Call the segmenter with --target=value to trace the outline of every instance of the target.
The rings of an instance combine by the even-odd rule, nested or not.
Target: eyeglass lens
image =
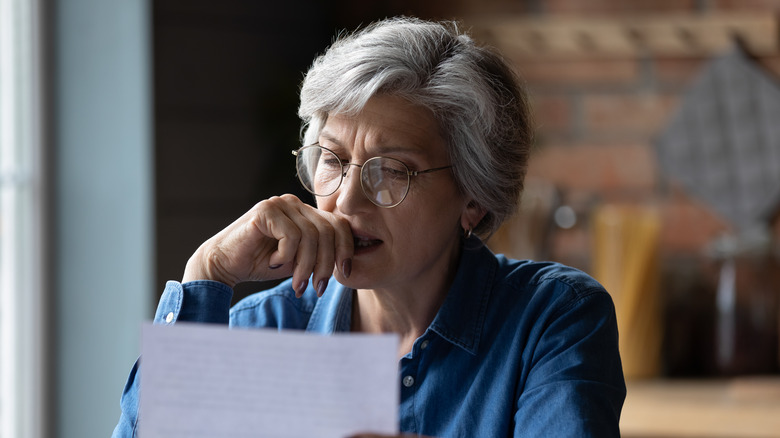
[[[360,168],[361,186],[366,196],[376,205],[386,207],[395,206],[405,198],[409,187],[409,170],[402,162],[391,158],[381,157],[375,157],[366,161]],[[333,194],[339,187],[347,170],[339,158],[331,150],[315,145],[302,148],[297,153],[296,165],[299,178],[305,189],[317,196],[327,196]]]

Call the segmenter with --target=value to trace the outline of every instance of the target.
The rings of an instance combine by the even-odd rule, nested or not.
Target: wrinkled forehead
[[[334,109],[329,112],[323,111],[317,111],[306,126],[304,133],[304,144],[311,144],[319,141],[322,135],[334,137],[334,126],[342,130],[351,127],[356,129],[369,127],[375,128],[373,134],[378,136],[375,140],[382,143],[392,143],[399,137],[410,137],[425,143],[443,143],[446,147],[448,143],[440,118],[429,108],[402,95],[381,93],[373,96],[359,107],[350,106],[347,110]]]
[[[349,151],[355,148],[371,153],[389,153],[412,154],[434,158],[438,162],[446,159],[447,148],[445,140],[440,134],[439,124],[432,111],[398,96],[388,95],[379,95],[369,100],[361,111],[356,114],[330,114],[322,125],[318,126],[319,132],[314,141],[323,142],[344,151]]]

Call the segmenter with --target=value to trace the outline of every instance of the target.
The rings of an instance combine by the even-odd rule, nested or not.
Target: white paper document
[[[271,330],[230,330],[221,326],[182,324],[167,326],[145,324],[142,329],[142,350],[140,374],[140,438],[205,437],[260,437],[289,438],[298,437],[341,438],[360,432],[396,434],[398,430],[397,336],[393,335],[342,334],[329,336]]]

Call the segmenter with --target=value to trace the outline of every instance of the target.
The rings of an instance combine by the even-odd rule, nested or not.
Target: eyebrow
[[[377,146],[377,156],[386,154],[399,153],[420,156],[424,155],[424,151],[419,148],[410,147],[406,147],[398,145],[381,145]],[[340,147],[344,147],[344,143],[340,140],[332,135],[324,131],[319,134],[325,140],[334,144]]]
[[[319,137],[324,137],[325,139],[326,140],[335,144],[338,146],[343,147],[343,143],[340,140],[333,136],[327,133],[323,130],[319,135]],[[319,139],[318,142],[316,143],[319,143]]]

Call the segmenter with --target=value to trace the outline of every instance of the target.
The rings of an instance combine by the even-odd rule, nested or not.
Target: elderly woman
[[[154,320],[160,323],[191,321],[228,323],[233,327],[270,327],[324,333],[344,332],[397,333],[399,337],[400,430],[406,433],[445,437],[576,436],[619,436],[618,421],[625,394],[613,303],[604,289],[586,274],[558,264],[511,260],[491,253],[479,239],[490,235],[514,210],[521,193],[532,135],[526,98],[510,68],[493,52],[479,46],[450,23],[433,23],[412,19],[389,19],[338,40],[314,63],[303,81],[299,114],[304,123],[304,146],[294,151],[298,175],[303,187],[316,197],[317,209],[288,194],[265,200],[206,242],[188,260],[181,283],[168,282]],[[136,421],[138,384],[133,371],[122,399],[123,413],[114,436],[131,435]],[[240,282],[291,277],[275,288],[252,295],[229,309],[233,286]]]

